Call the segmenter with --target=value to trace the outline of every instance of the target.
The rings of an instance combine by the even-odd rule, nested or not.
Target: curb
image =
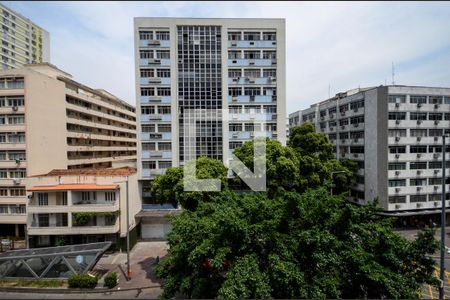
[[[68,289],[62,288],[58,289],[44,288],[29,288],[25,287],[21,288],[15,287],[0,287],[0,292],[27,293],[62,294],[82,294],[105,293],[112,293],[125,291],[138,290],[148,289],[155,288],[160,288],[162,285],[155,285],[151,286],[139,287],[129,288],[125,288],[118,290],[117,288],[113,289],[104,288],[86,289]]]

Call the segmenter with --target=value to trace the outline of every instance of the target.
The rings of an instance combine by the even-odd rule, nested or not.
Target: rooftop
[[[128,176],[132,175],[136,173],[136,169],[128,167],[123,167],[119,168],[112,168],[98,169],[100,168],[92,169],[55,169],[46,174],[35,175],[29,177],[39,177],[62,176]]]

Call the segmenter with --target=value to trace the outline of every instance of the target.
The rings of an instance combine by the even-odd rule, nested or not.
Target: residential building
[[[46,173],[54,169],[95,168],[107,168],[125,166],[135,166],[136,152],[136,126],[134,107],[103,90],[92,89],[73,80],[71,75],[48,63],[27,65],[21,69],[0,70],[0,230],[3,235],[13,235],[24,236],[26,221],[26,177]]]
[[[135,41],[136,99],[138,114],[138,171],[144,208],[165,208],[153,202],[150,192],[150,181],[170,167],[184,165],[187,153],[193,153],[193,157],[204,155],[221,160],[229,166],[232,150],[257,136],[269,137],[285,144],[286,140],[285,76],[285,19],[208,19],[186,18],[134,18]],[[184,119],[190,111],[208,111],[208,116],[196,118],[195,123],[198,128],[195,136],[191,135],[190,130],[186,131]],[[228,117],[221,118],[221,112],[228,113]]]
[[[350,200],[363,205],[377,197],[381,206],[386,212],[396,215],[436,214],[441,210],[442,176],[442,134],[450,134],[450,88],[391,85],[351,90],[338,94],[334,97],[313,105],[309,108],[290,115],[290,124],[309,122],[315,125],[317,130],[326,134],[333,144],[336,157],[340,159],[346,158],[357,162],[359,167],[356,185],[351,189]],[[450,170],[450,146],[445,148],[447,175]],[[446,206],[450,206],[450,193],[446,192]],[[446,184],[446,191],[450,191],[450,185]],[[300,120],[295,119],[300,115]]]
[[[81,169],[53,170],[47,174],[32,176],[27,179],[26,188],[28,193],[27,212],[27,228],[29,247],[55,246],[61,243],[66,244],[92,243],[110,241],[117,245],[120,238],[125,239],[127,232],[127,210],[129,214],[130,233],[135,231],[137,223],[134,217],[141,209],[140,199],[138,193],[136,169],[127,167],[120,168],[98,169]]]
[[[2,29],[2,47],[0,55],[1,59],[1,69],[11,69],[23,67],[26,64],[50,62],[50,40],[49,33],[28,19],[0,3],[0,21]]]

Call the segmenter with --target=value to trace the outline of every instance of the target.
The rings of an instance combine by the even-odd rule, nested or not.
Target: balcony
[[[170,66],[170,59],[159,59],[151,58],[149,59],[140,59],[140,66],[153,66],[157,67],[164,66]]]
[[[159,103],[165,103],[170,104],[171,102],[171,96],[140,96],[140,100],[142,104]]]
[[[258,131],[256,132],[229,132],[229,139],[233,139],[234,140],[238,139],[239,140],[243,139],[244,140],[248,140],[252,139],[256,137],[266,137],[270,138],[274,137],[273,132],[269,131]]]
[[[171,132],[157,133],[151,133],[143,132],[145,133],[141,133],[141,139],[144,141],[152,140],[165,141],[171,141],[172,137],[172,133]]]
[[[140,85],[170,85],[171,83],[171,78],[169,77],[147,77],[145,78],[140,78]]]
[[[169,48],[170,46],[170,40],[140,40],[139,43],[139,47],[143,48],[147,47],[158,48]]]
[[[150,151],[146,150],[141,152],[141,158],[145,159],[154,158],[171,159],[172,157],[172,151]]]
[[[157,121],[170,122],[172,121],[172,117],[171,114],[153,114],[151,115],[141,115],[140,117],[140,121],[143,122],[150,122]]]
[[[231,48],[269,48],[274,49],[278,46],[276,41],[259,40],[253,41],[249,41],[239,40],[237,41],[228,41],[228,47]]]
[[[228,84],[231,85],[242,85],[257,84],[261,85],[262,84],[276,84],[276,78],[274,77],[253,77],[255,78],[249,77],[239,77],[235,78],[228,78]]]
[[[229,117],[229,121],[272,121],[276,120],[276,113],[268,113],[270,114],[265,113],[261,113],[259,114],[255,113],[231,114],[230,112]]]
[[[272,103],[276,102],[276,96],[268,95],[262,95],[250,96],[244,95],[241,95],[237,96],[228,96],[228,102],[229,104],[238,103]]]
[[[254,66],[262,66],[260,67],[267,66],[276,66],[276,60],[270,59],[228,59],[227,63],[229,67],[236,67],[243,66],[241,67]]]

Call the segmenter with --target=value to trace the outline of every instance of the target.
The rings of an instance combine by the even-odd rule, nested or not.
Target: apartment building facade
[[[442,178],[442,134],[450,134],[450,88],[422,87],[393,85],[351,90],[338,94],[334,97],[313,105],[309,108],[290,115],[290,127],[307,122],[314,124],[317,130],[326,134],[334,146],[335,154],[338,159],[348,158],[358,163],[357,183],[350,191],[350,200],[360,204],[364,204],[378,197],[380,205],[386,212],[397,215],[431,214],[439,212],[441,208]],[[445,149],[447,175],[449,171],[450,146]],[[446,207],[450,205],[450,185],[446,184]]]
[[[104,91],[89,88],[73,80],[69,74],[48,63],[28,65],[20,69],[0,70],[0,228],[3,235],[24,236],[26,221],[26,177],[46,173],[53,169],[104,168],[127,166],[135,166],[136,152],[136,124],[134,107]]]
[[[2,69],[9,69],[20,68],[27,64],[50,62],[50,40],[49,33],[28,19],[0,3],[0,21],[2,29],[2,49],[0,54]]]
[[[53,170],[49,173],[29,177],[26,184],[27,196],[27,233],[29,247],[55,246],[60,243],[69,244],[92,243],[110,241],[114,244],[118,244],[121,238],[125,239],[127,232],[127,209],[129,213],[130,232],[134,232],[137,224],[134,216],[142,209],[138,193],[136,169],[127,167],[122,168]]]
[[[190,19],[168,18],[134,18],[135,40],[136,98],[138,116],[138,174],[141,184],[141,194],[146,204],[151,208],[153,203],[149,191],[149,181],[161,174],[169,167],[182,165],[189,158],[204,155],[221,160],[228,166],[233,149],[258,136],[262,136],[276,139],[285,145],[286,139],[285,84],[285,19]],[[197,131],[194,137],[186,124],[185,118],[193,111],[207,111],[207,117],[194,119]]]

